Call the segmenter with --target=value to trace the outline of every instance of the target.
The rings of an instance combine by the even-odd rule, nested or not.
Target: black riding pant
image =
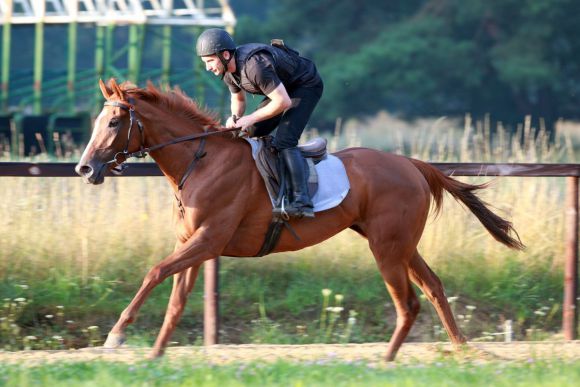
[[[255,124],[254,136],[258,137],[270,134],[274,129],[278,128],[274,138],[273,145],[279,150],[296,147],[310,117],[322,95],[323,89],[323,85],[321,81],[319,87],[307,88],[299,88],[287,90],[292,102],[291,107],[279,115]],[[270,102],[270,98],[266,98],[260,104],[258,108],[265,106]]]

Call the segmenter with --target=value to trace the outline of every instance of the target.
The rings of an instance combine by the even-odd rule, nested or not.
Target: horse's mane
[[[139,88],[129,82],[124,82],[119,85],[114,79],[110,79],[107,85],[107,89],[111,90],[115,94],[122,93],[121,99],[126,100],[131,97],[157,105],[161,105],[174,114],[195,122],[203,126],[218,126],[219,122],[215,113],[212,113],[203,108],[200,108],[198,104],[188,96],[177,86],[171,89],[167,87],[162,90],[154,86],[152,82],[148,81],[146,88]]]

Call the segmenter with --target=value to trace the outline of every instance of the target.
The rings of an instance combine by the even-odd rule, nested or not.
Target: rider
[[[284,45],[281,40],[274,40],[271,45],[253,43],[236,46],[231,36],[224,29],[212,28],[204,31],[198,38],[196,46],[197,54],[205,64],[206,70],[221,78],[228,87],[231,94],[231,115],[226,122],[226,128],[239,127],[248,136],[264,136],[278,128],[273,141],[274,147],[279,151],[290,174],[290,180],[293,196],[292,201],[286,211],[292,217],[314,217],[313,205],[308,194],[307,181],[308,177],[303,156],[297,147],[299,139],[309,119],[323,92],[323,83],[313,62],[300,56],[297,52]],[[244,115],[246,104],[246,92],[253,94],[264,95],[264,99],[253,113]]]

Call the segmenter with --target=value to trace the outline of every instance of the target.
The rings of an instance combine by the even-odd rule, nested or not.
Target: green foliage
[[[578,118],[578,106],[580,95],[580,44],[576,38],[580,32],[580,26],[575,19],[579,9],[575,0],[527,0],[523,1],[445,0],[371,2],[358,3],[346,0],[306,2],[283,0],[264,4],[269,13],[263,23],[253,16],[254,8],[242,8],[236,36],[240,43],[250,41],[267,41],[273,37],[281,37],[305,55],[314,59],[325,81],[325,93],[313,121],[316,126],[330,126],[337,117],[359,117],[385,109],[409,116],[439,115],[460,115],[467,111],[479,116],[489,112],[496,119],[512,123],[528,113],[545,118],[549,127],[557,117]],[[232,1],[235,10],[238,2]]]
[[[304,269],[305,261],[317,260],[312,255],[304,258],[274,257],[270,263],[224,259],[222,265],[220,295],[222,343],[271,343],[284,344],[362,342],[385,341],[395,327],[395,311],[378,272],[370,265],[361,264],[358,270],[348,270],[332,267],[322,257],[321,266]],[[102,344],[104,337],[140,284],[141,278],[137,277],[126,283],[119,283],[112,278],[97,279],[86,285],[77,277],[62,277],[36,283],[22,292],[22,282],[12,277],[0,282],[6,308],[1,312],[0,346],[5,349],[42,348],[75,348]],[[448,295],[460,296],[454,304],[456,316],[473,314],[472,322],[463,328],[471,339],[486,335],[482,332],[495,332],[504,319],[514,319],[515,340],[548,338],[560,329],[561,305],[556,301],[562,298],[562,270],[549,270],[539,265],[522,266],[517,260],[504,257],[499,265],[483,265],[478,258],[451,257],[434,267],[445,285]],[[144,305],[135,323],[128,332],[130,345],[151,345],[163,319],[171,282],[166,280]],[[188,307],[173,339],[181,345],[198,343],[202,333],[203,290],[201,277],[189,300]],[[410,340],[447,340],[445,332],[432,328],[440,323],[430,304],[424,301],[421,315]],[[62,282],[68,283],[67,290],[75,289],[68,298],[62,299]],[[323,287],[333,289],[333,295],[320,296]],[[477,306],[470,314],[466,306]],[[117,267],[119,274],[125,268]],[[113,277],[116,270],[109,270]],[[336,298],[339,293],[345,297]]]
[[[475,60],[475,47],[469,42],[456,43],[444,34],[443,21],[435,18],[424,18],[411,24],[403,24],[398,27],[383,32],[374,38],[374,44],[368,44],[361,47],[358,53],[352,55],[339,67],[334,66],[334,62],[326,64],[322,71],[328,79],[327,89],[330,94],[356,94],[362,90],[373,98],[350,99],[348,107],[327,99],[327,105],[321,105],[329,118],[339,116],[344,109],[351,109],[364,114],[369,114],[382,108],[392,106],[407,113],[414,112],[421,115],[436,114],[444,111],[448,105],[462,105],[461,110],[469,108],[463,101],[467,101],[464,94],[446,95],[438,93],[441,88],[464,83],[467,88],[480,87]],[[450,58],[453,58],[453,71],[450,67]]]
[[[2,300],[0,307],[0,349],[9,350],[36,349],[59,349],[88,347],[102,345],[105,335],[110,328],[110,324],[132,297],[135,290],[138,286],[138,282],[132,283],[128,286],[116,280],[105,280],[96,276],[85,282],[83,278],[72,276],[54,270],[49,279],[36,281],[31,285],[12,276],[0,280],[0,296]],[[136,341],[148,346],[153,340],[157,329],[161,323],[170,285],[169,281],[161,285],[152,296],[152,301],[144,309],[141,328],[136,334]]]

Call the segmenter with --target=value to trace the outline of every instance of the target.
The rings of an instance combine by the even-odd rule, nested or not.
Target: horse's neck
[[[175,117],[168,113],[155,108],[145,115],[146,122],[144,124],[145,130],[145,134],[144,138],[146,147],[152,147],[168,143],[179,138],[198,133],[204,133],[203,126],[190,122],[180,117]],[[174,187],[177,187],[182,174],[186,171],[196,150],[200,144],[200,140],[194,140],[168,145],[152,152],[150,155],[155,161]]]
[[[243,152],[244,144],[240,141],[233,141],[225,136],[215,135],[206,138],[201,150],[202,139],[198,139],[172,144],[154,151],[150,154],[168,179],[175,190],[193,162],[194,158],[202,156],[201,152],[206,154],[193,168],[192,175],[206,173],[210,164],[211,173],[218,176],[220,168],[224,168],[227,164],[228,157]],[[200,125],[171,117],[165,117],[156,114],[146,125],[145,139],[147,147],[168,143],[181,137],[204,133],[204,128]],[[189,175],[188,179],[193,178]]]

